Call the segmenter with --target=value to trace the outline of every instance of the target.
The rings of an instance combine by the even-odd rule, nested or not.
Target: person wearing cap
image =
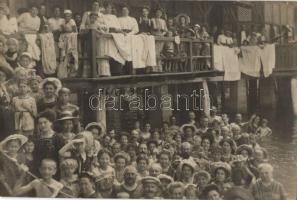
[[[0,123],[0,131],[1,129],[0,139],[3,139],[10,134],[14,129],[14,125],[13,120],[10,120],[10,118],[13,118],[13,112],[10,105],[11,100],[6,83],[7,79],[11,78],[13,75],[13,70],[10,66],[0,65],[0,121],[3,122],[5,121],[7,123]]]
[[[57,134],[61,138],[63,142],[63,146],[73,139],[75,137],[75,133],[73,133],[75,120],[76,119],[78,118],[74,117],[70,111],[65,111],[61,113],[60,114],[60,118],[56,120],[57,129],[61,131]]]
[[[37,102],[38,112],[41,112],[47,109],[55,109],[55,108],[57,104],[57,93],[60,89],[62,86],[62,84],[60,80],[59,79],[50,77],[45,79],[41,82],[40,87],[42,88],[44,95],[41,99]]]
[[[77,32],[77,27],[75,22],[73,18],[72,20],[72,11],[67,9],[68,10],[64,10],[64,16],[65,24],[63,24],[63,32],[67,32],[69,33],[73,32]]]
[[[158,178],[150,176],[147,176],[143,178],[142,177],[141,181],[143,189],[143,194],[142,198],[148,199],[161,198],[160,193],[161,192],[160,190],[161,184]]]
[[[124,181],[118,186],[116,186],[116,190],[115,188],[116,194],[123,192],[124,192],[128,193],[130,198],[137,198],[139,199],[142,195],[142,185],[138,183],[138,175],[137,171],[135,167],[131,165],[128,165],[124,170],[123,174],[124,176]]]
[[[103,136],[106,134],[106,130],[104,125],[102,123],[98,122],[92,122],[88,124],[87,124],[85,128],[85,130],[92,132],[95,139],[99,141],[102,140]]]
[[[119,23],[121,27],[121,29],[125,34],[129,34],[134,35],[138,33],[139,31],[139,29],[137,21],[135,18],[129,16],[129,7],[127,5],[123,5],[121,8],[121,17],[118,18]]]
[[[35,127],[35,119],[37,115],[37,109],[36,100],[31,96],[30,95],[30,89],[28,84],[27,81],[23,81],[18,83],[19,89],[19,95],[14,97],[13,98],[11,104],[12,102],[12,107],[14,111],[15,127],[15,131],[16,129],[17,133],[23,134],[26,136],[33,136],[33,134]]]
[[[79,108],[78,106],[71,103],[70,102],[70,96],[71,92],[68,88],[64,87],[58,91],[58,95],[57,104],[55,108],[55,110],[57,114],[58,118],[63,112],[67,111],[70,112],[73,116],[78,118],[79,116]],[[79,128],[77,127],[76,127],[74,128]]]

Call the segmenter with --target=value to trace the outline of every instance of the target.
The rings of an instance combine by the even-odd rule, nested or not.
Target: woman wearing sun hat
[[[56,106],[57,102],[57,93],[60,89],[62,86],[61,82],[59,79],[50,77],[51,78],[47,78],[42,81],[40,87],[43,89],[44,95],[39,101],[38,103],[37,101],[38,112],[41,112],[47,109],[52,109]]]
[[[57,125],[57,129],[60,130],[59,134],[56,134],[64,141],[63,144],[64,145],[74,138],[75,137],[75,133],[73,133],[74,125],[75,118],[76,119],[78,118],[74,117],[70,111],[65,111],[61,113],[60,118],[56,120],[55,124]]]
[[[23,145],[27,142],[28,138],[20,134],[14,134],[5,138],[0,144],[0,174],[2,178],[1,177],[0,184],[0,194],[2,195],[6,195],[10,193],[14,186],[15,186],[16,182],[20,176],[22,169],[23,169],[27,168],[23,164],[25,161],[21,155],[20,156],[19,151]],[[3,188],[4,184],[5,185],[7,186]]]
[[[217,162],[214,166],[214,179],[213,183],[217,185],[219,189],[219,190],[222,194],[223,192],[231,187],[229,179],[231,174],[231,167],[229,164],[222,162]]]

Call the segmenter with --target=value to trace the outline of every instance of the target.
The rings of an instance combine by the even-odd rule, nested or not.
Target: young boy
[[[272,130],[267,126],[268,122],[268,120],[264,118],[264,120],[263,118],[260,126],[257,130],[256,133],[257,137],[258,135],[260,139],[264,137],[266,137],[272,134]]]
[[[41,163],[41,165],[39,169],[41,175],[41,179],[36,179],[24,186],[21,186],[23,179],[26,174],[24,172],[15,187],[13,191],[15,196],[21,196],[33,190],[36,192],[36,197],[43,197],[52,198],[57,196],[59,192],[63,187],[63,185],[59,182],[53,179],[53,177],[56,173],[57,169],[57,165],[55,161],[51,159],[43,159]]]

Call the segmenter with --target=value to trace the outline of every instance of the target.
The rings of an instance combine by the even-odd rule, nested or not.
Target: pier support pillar
[[[260,86],[259,99],[260,109],[266,109],[264,110],[270,109],[274,110],[276,107],[277,102],[275,88],[275,82],[273,78],[267,78],[263,79],[260,79]]]
[[[297,77],[293,77],[291,80],[291,94],[292,104],[293,112],[294,116],[297,116]]]
[[[169,93],[169,89],[168,85],[163,85],[159,87],[160,96],[160,100],[162,100],[162,97],[167,103],[167,101],[170,95],[172,100],[172,96]],[[161,109],[162,121],[166,121],[169,122],[170,117],[173,113],[173,110],[169,109],[169,105],[165,105],[164,107],[166,108],[159,108]],[[173,102],[171,102],[171,107],[173,107]]]
[[[225,108],[223,112],[226,112],[232,114],[240,113],[245,114],[247,113],[247,93],[246,80],[242,79],[241,80],[234,82],[226,82],[224,85],[224,94],[225,100],[224,98],[225,107],[224,105]]]

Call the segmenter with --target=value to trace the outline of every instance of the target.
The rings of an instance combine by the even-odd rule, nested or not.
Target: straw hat
[[[32,59],[32,55],[28,52],[24,52],[20,55],[20,59],[22,57],[29,57],[27,58]]]
[[[236,154],[241,154],[242,151],[245,150],[248,152],[249,157],[251,157],[253,153],[253,151],[252,147],[248,146],[250,145],[243,144],[239,146],[238,147],[236,151]]]
[[[92,122],[88,124],[87,124],[85,128],[85,130],[91,131],[90,130],[90,129],[95,128],[99,129],[100,131],[101,129],[101,134],[103,134],[103,136],[106,132],[106,130],[104,124],[103,124],[100,122]]]
[[[187,26],[189,23],[190,25],[190,18],[187,14],[183,13],[180,14],[175,17],[177,24],[181,23],[180,22],[180,20],[183,16],[185,18]]]
[[[60,122],[67,120],[70,120],[77,119],[77,117],[74,117],[70,111],[66,110],[67,111],[63,111],[60,115],[60,118],[55,121]]]
[[[226,176],[229,177],[231,173],[231,166],[228,164],[224,162],[218,162],[214,163],[214,172],[215,174],[218,169],[222,169],[226,172]]]
[[[165,174],[160,174],[160,176],[159,174],[157,178],[161,181],[162,180],[168,180],[170,183],[174,182],[174,181],[172,177]]]
[[[187,128],[191,128],[194,134],[195,133],[197,132],[197,129],[195,125],[191,124],[185,124],[181,126],[180,129],[180,130],[183,134]]]
[[[5,149],[5,147],[7,143],[8,142],[12,140],[19,140],[21,145],[19,146],[23,146],[28,140],[29,139],[25,136],[20,134],[15,134],[11,135],[7,137],[2,141],[1,141],[0,145],[0,149]]]
[[[186,159],[187,160],[183,160],[180,165],[180,169],[182,170],[182,168],[186,165],[192,168],[193,172],[197,171],[196,170],[196,166],[197,167],[196,163],[190,160]]]
[[[54,84],[56,88],[56,91],[58,91],[62,88],[62,84],[60,80],[56,78],[50,77],[48,78],[46,78],[41,82],[40,87],[43,88],[44,88],[44,85],[50,83]]]
[[[124,158],[127,164],[130,160],[130,156],[125,152],[121,151],[122,152],[118,152],[116,155],[115,153],[114,160],[115,161],[120,158]]]
[[[211,176],[207,171],[203,170],[199,170],[198,172],[194,174],[194,177],[198,177],[202,176],[206,178],[208,183],[211,179]]]

